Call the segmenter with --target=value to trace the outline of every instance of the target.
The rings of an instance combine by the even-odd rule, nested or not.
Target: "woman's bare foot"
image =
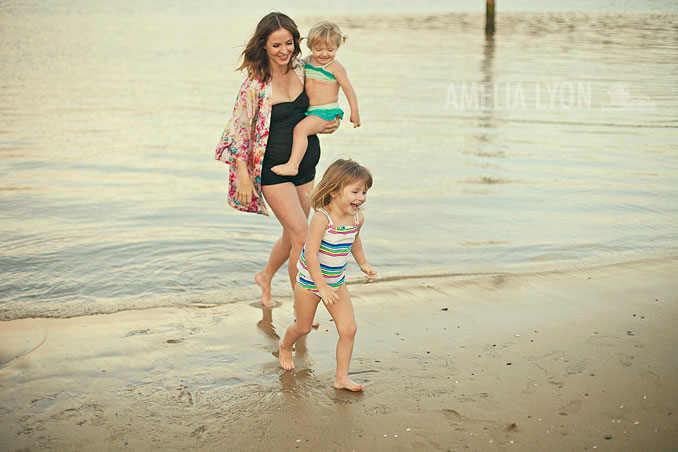
[[[334,385],[335,389],[344,389],[355,392],[359,392],[363,390],[363,385],[360,385],[354,382],[348,377],[344,377],[340,378],[338,376],[335,380]]]
[[[282,368],[286,370],[291,370],[295,368],[292,355],[292,349],[285,349],[282,344],[282,339],[279,343],[279,361]]]
[[[254,277],[255,282],[259,285],[262,291],[262,297],[261,302],[263,306],[269,307],[273,307],[276,303],[272,297],[271,290],[271,279],[266,277],[264,270],[260,270]]]
[[[270,169],[275,173],[282,176],[294,176],[298,174],[298,167],[288,162],[284,164],[274,166]]]

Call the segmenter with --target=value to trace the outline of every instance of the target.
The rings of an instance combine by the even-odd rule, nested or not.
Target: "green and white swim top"
[[[330,72],[325,69],[336,60],[332,60],[321,67],[317,67],[310,64],[310,62],[306,62],[305,69],[305,77],[308,79],[312,79],[324,81],[337,83],[335,76]]]

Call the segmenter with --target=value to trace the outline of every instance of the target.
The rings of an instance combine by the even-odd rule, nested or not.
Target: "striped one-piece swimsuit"
[[[332,221],[328,213],[322,209],[317,210],[326,215],[329,221],[329,224],[322,238],[318,256],[322,274],[327,284],[333,287],[338,287],[344,282],[349,253],[358,231],[358,218],[356,213],[354,225],[348,226],[334,226]],[[318,290],[311,277],[305,258],[305,248],[304,248],[298,261],[297,266],[298,271],[297,281],[303,288],[317,294]]]

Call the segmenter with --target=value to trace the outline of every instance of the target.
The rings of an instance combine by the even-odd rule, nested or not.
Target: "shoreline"
[[[351,378],[367,386],[362,395],[333,390],[335,329],[322,306],[316,315],[321,325],[296,346],[295,371],[282,372],[274,355],[279,335],[292,320],[292,297],[283,297],[278,308],[260,308],[257,303],[199,304],[59,319],[23,319],[0,322],[0,432],[5,440],[0,450],[43,449],[72,450],[166,449],[235,450],[414,450],[593,450],[669,450],[677,444],[678,362],[672,347],[678,342],[678,285],[673,281],[678,262],[675,258],[606,265],[575,270],[465,277],[429,277],[350,286],[359,328],[351,370]]]
[[[626,260],[597,260],[561,261],[533,263],[516,263],[496,267],[480,266],[470,271],[435,272],[428,270],[419,270],[405,274],[399,271],[384,272],[374,281],[367,283],[357,268],[350,268],[346,283],[350,288],[368,284],[379,286],[388,283],[424,284],[429,280],[447,279],[462,280],[498,276],[525,276],[533,274],[545,274],[577,271],[656,262],[667,260],[678,260],[678,254],[671,252],[661,252],[630,259],[628,255]],[[0,312],[0,323],[26,319],[68,319],[100,315],[109,315],[129,311],[145,311],[166,308],[177,308],[204,305],[224,305],[239,303],[258,305],[259,288],[252,284],[246,289],[225,288],[217,292],[205,292],[193,296],[186,294],[165,294],[157,300],[149,302],[145,305],[130,305],[117,309],[110,307],[119,302],[129,304],[129,300],[105,300],[106,307],[102,307],[98,302],[82,305],[75,314],[67,314],[56,310],[45,313],[45,305],[29,309],[22,308],[21,313],[8,316],[8,311]],[[278,300],[291,299],[292,295],[286,275],[280,272],[276,277],[273,297]],[[230,293],[230,301],[223,301],[224,294],[230,291],[236,294]],[[180,295],[190,301],[176,302]],[[169,302],[160,300],[174,300]]]

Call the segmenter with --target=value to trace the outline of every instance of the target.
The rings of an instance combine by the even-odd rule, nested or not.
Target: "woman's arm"
[[[248,169],[247,161],[252,151],[253,145],[252,141],[253,131],[255,127],[256,107],[256,88],[253,81],[248,78],[242,84],[234,107],[233,114],[224,142],[228,156],[227,163],[236,167],[238,177],[235,198],[238,203],[248,208],[253,201],[258,196]]]
[[[258,195],[254,187],[254,185],[248,171],[247,162],[236,158],[236,165],[238,176],[238,184],[236,190],[236,200],[242,205],[248,208],[252,202],[252,199],[258,197]]]
[[[336,131],[339,127],[341,122],[337,115],[337,117],[333,121],[329,122],[326,123],[324,128],[323,131],[322,131],[318,133],[326,134],[330,134]]]
[[[335,292],[336,290],[327,284],[322,274],[318,257],[319,250],[324,233],[327,228],[329,221],[325,215],[317,212],[315,212],[312,217],[310,224],[304,253],[305,261],[307,265],[310,276],[319,292],[320,297],[325,305],[331,305],[338,301],[338,297]]]
[[[223,133],[216,152],[216,159],[235,167],[237,159],[246,161],[252,149],[251,137],[254,124],[256,109],[256,91],[263,88],[255,86],[258,82],[252,80],[247,78],[242,84],[235,102],[232,115]]]
[[[332,68],[336,79],[343,91],[349,103],[351,112],[350,116],[350,120],[354,125],[354,127],[360,127],[360,121],[357,98],[356,94],[348,77],[345,68],[339,63],[335,61],[335,67]]]

